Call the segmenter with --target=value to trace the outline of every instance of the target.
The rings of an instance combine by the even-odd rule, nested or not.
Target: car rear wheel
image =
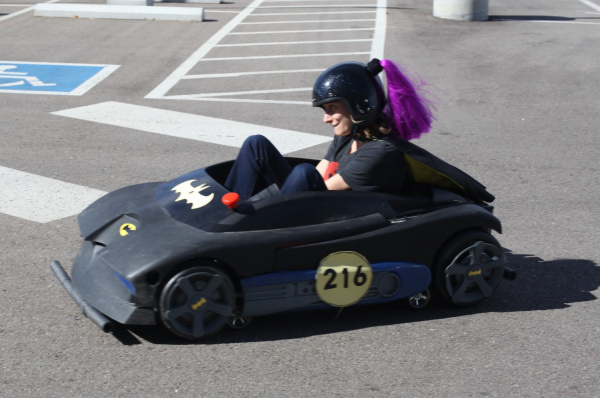
[[[468,306],[477,304],[490,297],[500,284],[505,266],[505,258],[501,247],[497,240],[490,234],[483,231],[472,230],[464,232],[451,239],[443,248],[436,260],[433,271],[436,290],[444,301],[459,306]]]
[[[194,266],[178,273],[169,280],[162,290],[159,301],[159,312],[161,320],[168,329],[175,334],[186,339],[195,340],[215,334],[225,326],[233,313],[235,305],[235,290],[231,281],[225,272],[209,266]]]

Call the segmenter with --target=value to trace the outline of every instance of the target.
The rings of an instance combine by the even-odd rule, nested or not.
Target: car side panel
[[[500,231],[500,222],[490,213],[479,206],[470,204],[465,204],[446,208],[429,213],[388,223],[387,227],[355,235],[349,235],[339,239],[278,249],[275,255],[275,270],[297,270],[309,268],[316,268],[321,260],[331,253],[339,251],[355,251],[363,255],[371,262],[400,261],[426,265],[430,267],[438,250],[450,237],[463,230],[471,228],[492,229]]]

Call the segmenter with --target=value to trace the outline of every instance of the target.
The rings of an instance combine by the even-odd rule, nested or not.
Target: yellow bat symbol
[[[174,201],[186,200],[187,203],[192,205],[191,209],[197,209],[207,205],[211,202],[214,197],[214,192],[209,195],[202,195],[200,192],[210,187],[205,184],[204,183],[196,187],[191,184],[197,180],[188,180],[176,186],[171,190],[181,195]]]
[[[136,226],[134,224],[126,223],[120,226],[119,232],[121,236],[126,236],[130,233],[128,232],[134,231],[136,230]]]

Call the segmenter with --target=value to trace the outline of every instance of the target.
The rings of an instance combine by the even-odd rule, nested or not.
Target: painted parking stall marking
[[[2,188],[0,192],[0,212],[5,214],[35,222],[44,223],[60,219],[78,214],[95,200],[106,194],[106,192],[17,170],[0,166],[0,184]]]
[[[331,137],[239,122],[192,114],[124,103],[114,102],[106,102],[97,104],[64,110],[51,113],[55,115],[128,128],[153,133],[223,145],[240,148],[247,136],[260,133],[272,141],[283,154],[289,153],[331,141]]]
[[[145,98],[159,99],[303,105],[310,105],[309,96],[313,86],[306,86],[305,78],[295,79],[280,77],[282,88],[256,89],[261,78],[287,74],[316,76],[332,64],[349,59],[367,61],[372,58],[382,58],[385,40],[387,0],[332,0],[326,4],[319,0],[255,0],[199,48]],[[307,53],[306,44],[323,44],[323,49]],[[269,55],[253,50],[268,47],[275,51]],[[224,65],[235,65],[230,73],[220,73]],[[228,83],[220,85],[211,84],[219,79]],[[235,88],[229,91],[223,90],[224,87]],[[303,64],[306,68],[297,68]]]
[[[114,102],[107,102],[98,104],[54,112],[55,115],[134,129],[142,131],[187,139],[191,139],[240,148],[246,137],[259,132],[267,137],[285,154],[331,141],[331,137],[238,122],[136,105]],[[0,213],[40,223],[46,223],[78,214],[93,202],[107,193],[104,191],[0,166],[0,209]],[[219,134],[209,134],[205,131],[219,131]],[[47,84],[42,80],[39,84]],[[129,228],[129,232],[136,228]]]
[[[599,12],[600,12],[600,5],[597,4],[589,0],[581,0],[579,1],[586,5],[594,9]]]
[[[117,69],[119,65],[94,65],[50,63],[33,63],[6,61],[0,61],[0,92],[30,94],[72,95],[76,96],[82,95],[104,79]]]

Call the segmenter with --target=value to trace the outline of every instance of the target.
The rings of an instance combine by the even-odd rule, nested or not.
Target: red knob
[[[230,209],[236,209],[239,203],[240,199],[240,195],[234,192],[232,192],[225,194],[222,198],[222,203],[228,207]]]

